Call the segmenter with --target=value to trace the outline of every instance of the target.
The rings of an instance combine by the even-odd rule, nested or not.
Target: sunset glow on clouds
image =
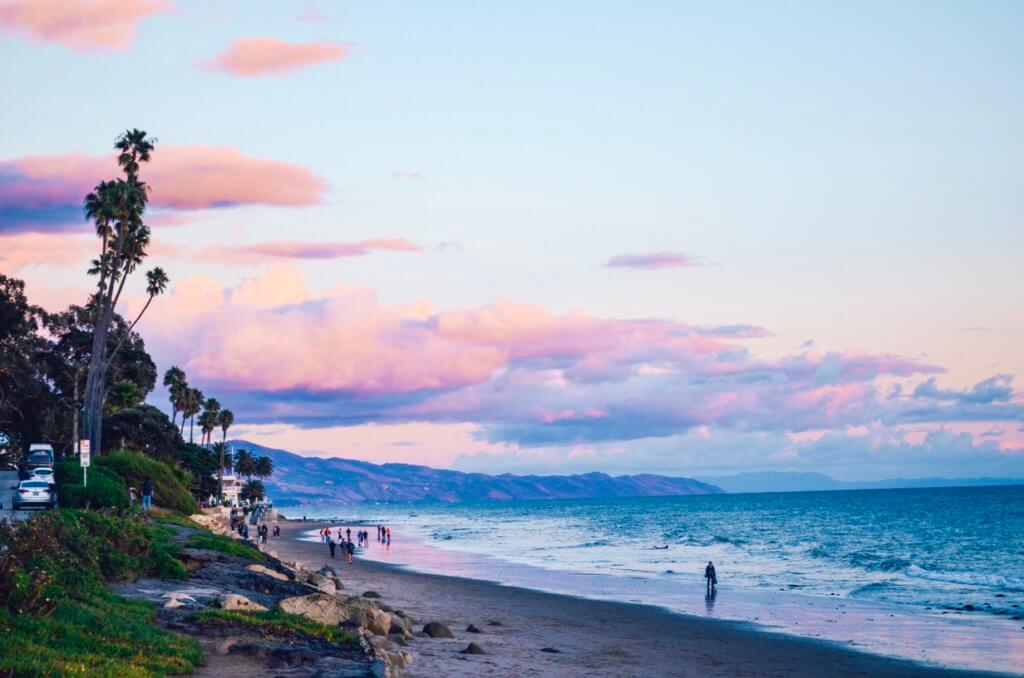
[[[0,0],[0,28],[15,34],[24,34],[36,41],[58,43],[79,50],[118,50],[127,48],[136,38],[138,22],[147,17],[173,9],[174,5],[167,0],[48,0]]]
[[[152,187],[150,200],[153,207],[186,210],[244,205],[307,206],[321,202],[327,189],[326,183],[307,168],[278,161],[249,157],[233,147],[165,146],[145,168],[145,179]],[[85,196],[99,181],[117,176],[116,156],[92,156],[80,154],[67,154],[58,156],[31,156],[10,160],[0,160],[0,232],[39,230],[62,230],[86,227],[82,218],[82,202]]]
[[[684,268],[697,265],[693,258],[683,254],[668,252],[653,252],[641,254],[622,254],[611,257],[605,266],[612,268],[623,268],[649,270],[676,268]]]
[[[897,356],[834,352],[822,354],[807,352],[775,359],[759,359],[748,349],[751,331],[693,327],[677,321],[604,319],[579,314],[555,315],[535,306],[509,302],[464,310],[437,310],[425,301],[397,307],[381,304],[372,290],[348,288],[312,293],[294,268],[277,268],[230,289],[211,281],[187,281],[155,305],[152,334],[163,338],[174,327],[182,342],[155,344],[161,354],[245,406],[251,422],[285,422],[305,428],[331,428],[342,424],[431,422],[437,425],[476,424],[480,446],[560,448],[577,445],[627,444],[644,439],[684,436],[699,428],[776,437],[808,431],[838,431],[845,439],[865,441],[848,432],[862,426],[885,432],[883,438],[907,447],[901,428],[919,421],[1019,421],[1024,415],[1024,403],[1010,388],[1012,380],[1002,375],[966,390],[932,391],[941,367]],[[798,445],[821,450],[824,433]],[[893,380],[909,385],[904,391],[885,386]]]
[[[295,44],[271,38],[254,37],[234,41],[227,50],[213,59],[203,64],[206,69],[222,71],[234,76],[249,78],[288,74],[297,70],[319,64],[342,59],[346,54],[346,49],[343,45],[332,43],[317,43]]]
[[[100,181],[119,174],[111,142],[125,126],[139,126],[160,140],[140,176],[153,188],[146,220],[154,232],[144,268],[161,265],[172,280],[138,327],[160,370],[179,364],[193,383],[234,410],[239,434],[261,443],[308,452],[496,471],[714,472],[771,469],[822,470],[840,477],[1024,475],[1024,297],[1016,281],[1024,265],[1021,147],[1024,100],[1005,74],[1024,72],[1020,7],[1011,3],[906,8],[928,20],[901,22],[899,31],[877,31],[892,18],[876,7],[853,16],[831,5],[755,8],[748,23],[717,7],[567,3],[545,7],[545,21],[511,6],[443,12],[420,2],[393,12],[378,4],[278,3],[199,3],[164,0],[0,0],[0,54],[9,101],[0,151],[0,273],[25,278],[30,300],[53,310],[84,301],[93,283],[83,274],[99,245],[82,213],[82,198]],[[141,277],[129,281],[120,312],[130,316],[146,302]],[[593,50],[625,38],[628,50]],[[168,407],[159,388],[149,402]]]

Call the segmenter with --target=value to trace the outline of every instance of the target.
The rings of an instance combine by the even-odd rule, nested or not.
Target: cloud
[[[639,254],[621,254],[611,257],[606,264],[606,267],[615,268],[625,268],[637,270],[655,270],[673,268],[684,268],[698,265],[694,259],[684,254],[667,252],[652,252]]]
[[[321,203],[327,184],[307,168],[284,162],[250,157],[231,147],[187,146],[161,146],[154,152],[152,161],[143,168],[142,175],[152,188],[150,203],[153,207],[171,210],[192,210],[245,205],[306,206]],[[0,232],[39,230],[65,230],[84,227],[81,207],[84,197],[101,180],[114,177],[118,172],[115,155],[95,156],[74,153],[56,156],[29,156],[0,162]]]
[[[984,380],[976,384],[970,389],[961,391],[938,388],[934,378],[929,379],[915,388],[914,397],[945,401],[952,401],[964,404],[986,404],[1009,401],[1013,394],[1012,383],[1013,379],[1012,375],[1000,374]]]
[[[252,423],[281,423],[309,427],[419,421],[443,424],[474,424],[480,443],[528,448],[621,443],[681,435],[701,427],[743,433],[799,435],[861,427],[899,427],[917,422],[1018,421],[1024,416],[1024,404],[1005,402],[947,402],[913,394],[915,382],[941,372],[943,368],[899,356],[838,351],[801,353],[772,358],[756,357],[747,345],[764,331],[744,324],[709,329],[672,320],[600,318],[582,313],[555,314],[537,306],[511,301],[463,309],[437,309],[424,299],[403,305],[382,304],[372,289],[344,287],[312,291],[294,266],[278,266],[226,289],[211,279],[186,279],[154,304],[146,340],[161,361],[182,365],[195,380],[230,398]],[[892,383],[907,383],[904,395],[892,398]]]
[[[250,262],[264,260],[268,258],[291,259],[332,259],[365,256],[375,251],[416,252],[422,251],[421,247],[403,238],[381,238],[350,242],[282,241],[264,242],[234,247],[209,248],[203,256],[211,256],[227,261]]]
[[[394,179],[402,179],[412,181],[422,181],[424,177],[423,171],[395,171],[390,175]]]
[[[0,5],[0,27],[9,33],[24,34],[34,41],[62,44],[77,50],[119,50],[127,48],[135,40],[139,23],[149,16],[171,10],[175,5],[163,0],[76,0],[72,2],[65,0],[1,0]]]
[[[327,16],[319,9],[313,0],[305,0],[303,11],[297,17],[297,21],[314,22],[323,22],[327,20]]]
[[[84,264],[97,255],[96,239],[89,235],[80,236],[63,234],[31,233],[0,234],[0,270],[8,274],[20,271],[29,266],[57,267],[72,264]]]
[[[342,59],[347,54],[347,47],[337,43],[289,43],[272,38],[254,37],[235,40],[226,51],[202,65],[209,70],[222,71],[234,76],[251,78],[287,74],[306,67]]]

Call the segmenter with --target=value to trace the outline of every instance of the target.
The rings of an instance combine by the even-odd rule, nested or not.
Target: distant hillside
[[[688,478],[670,477],[646,474],[614,477],[601,473],[565,476],[542,476],[492,475],[444,470],[409,464],[375,464],[350,459],[305,457],[283,450],[268,448],[242,440],[232,440],[229,445],[271,457],[275,465],[275,474],[265,482],[269,496],[280,505],[328,501],[350,503],[369,502],[451,502],[655,496],[671,496],[722,493],[720,488]]]
[[[1024,479],[990,478],[919,478],[913,479],[897,478],[874,481],[841,481],[821,473],[805,472],[746,472],[728,476],[703,476],[699,480],[719,487],[730,493],[746,493],[872,489],[889,489],[943,487],[1008,485],[1024,485]]]

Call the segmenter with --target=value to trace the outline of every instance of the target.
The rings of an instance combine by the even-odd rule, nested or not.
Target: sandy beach
[[[575,676],[886,676],[961,676],[982,674],[938,668],[854,651],[833,644],[755,630],[746,624],[680,615],[653,606],[593,600],[495,584],[486,581],[414,572],[391,565],[357,558],[352,566],[339,559],[333,562],[349,594],[377,591],[385,604],[410,614],[420,624],[437,620],[451,627],[455,639],[414,638],[408,643],[414,659],[405,676],[506,675]],[[330,561],[327,546],[302,539],[323,524],[318,522],[284,521],[282,537],[269,545],[283,561],[297,561],[315,570]],[[486,654],[470,655],[460,653],[471,641],[481,646]],[[473,623],[482,633],[470,633],[466,629]]]

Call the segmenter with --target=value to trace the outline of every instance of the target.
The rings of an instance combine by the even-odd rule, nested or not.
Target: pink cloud
[[[187,146],[160,146],[143,170],[143,177],[152,187],[151,206],[178,210],[190,210],[240,205],[308,206],[321,203],[328,185],[308,168],[284,162],[250,157],[231,147]],[[40,230],[82,223],[81,206],[83,198],[101,180],[116,176],[118,171],[114,155],[98,156],[72,153],[58,156],[29,156],[0,162],[0,230]],[[174,218],[160,214],[159,219]]]
[[[640,270],[656,270],[660,269],[693,267],[698,265],[694,259],[684,254],[667,252],[653,252],[638,254],[622,254],[611,257],[606,264],[606,267],[617,268],[626,268]]]
[[[0,270],[10,274],[32,265],[51,267],[79,264],[85,265],[96,253],[95,239],[91,236],[79,237],[62,234],[36,233],[31,232],[6,235],[0,235]]]
[[[127,48],[136,38],[138,25],[146,17],[173,9],[173,3],[162,0],[32,0],[4,0],[0,5],[0,28],[12,33],[24,33],[34,41],[64,44],[76,50],[118,50]]]
[[[374,251],[419,252],[423,249],[403,238],[380,238],[351,242],[280,241],[258,243],[230,248],[218,248],[211,253],[226,259],[239,258],[248,261],[269,258],[298,259],[332,259],[370,255]]]
[[[272,38],[254,37],[234,41],[226,51],[202,65],[207,69],[223,71],[237,77],[259,77],[287,74],[306,67],[341,59],[346,56],[347,47],[336,43],[289,43]]]

